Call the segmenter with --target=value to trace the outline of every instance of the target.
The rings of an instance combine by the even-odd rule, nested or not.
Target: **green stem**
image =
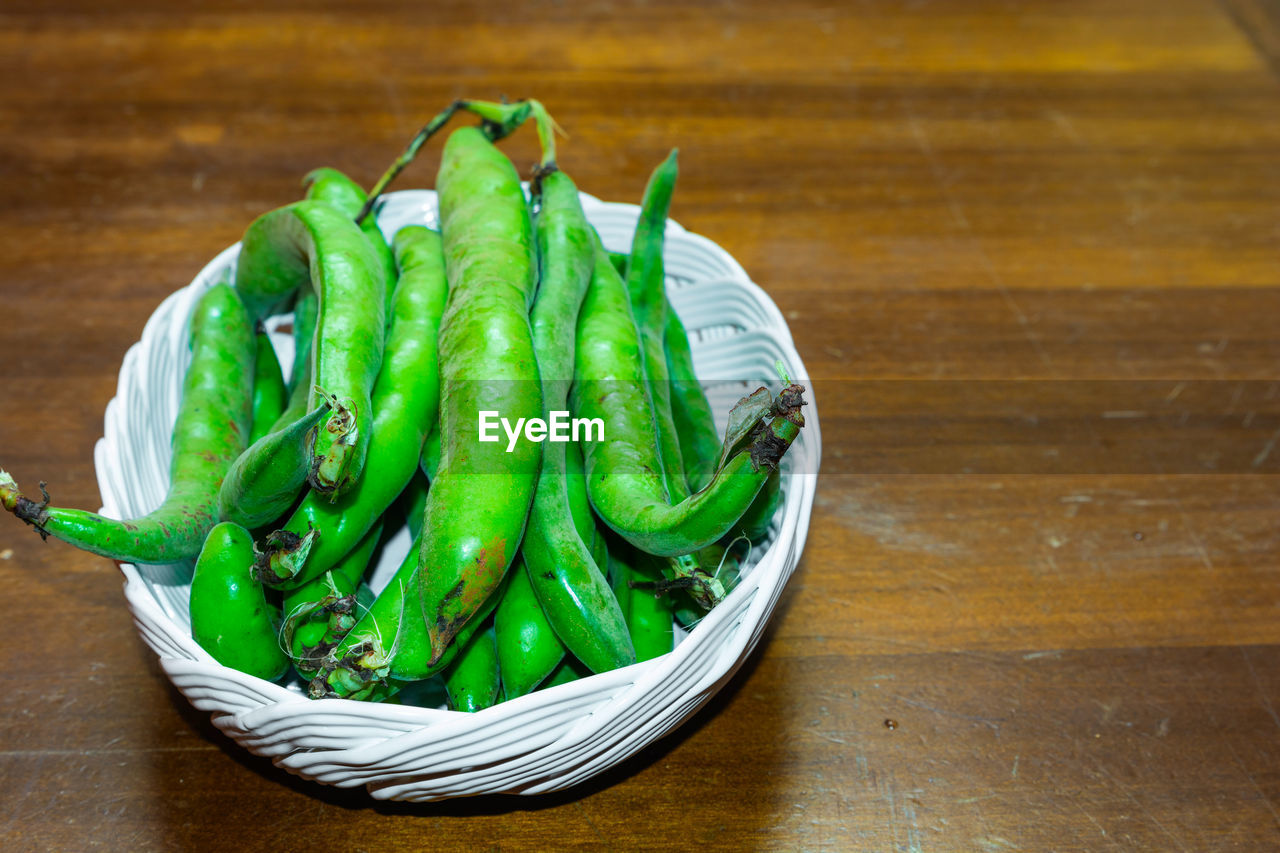
[[[404,150],[378,180],[369,192],[368,197],[355,219],[359,225],[376,205],[380,197],[391,183],[416,157],[423,145],[445,126],[458,111],[466,110],[480,117],[484,122],[484,132],[493,141],[503,138],[519,127],[535,108],[541,114],[545,115],[545,109],[536,101],[524,100],[509,104],[485,101],[459,99],[454,101],[422,127]]]

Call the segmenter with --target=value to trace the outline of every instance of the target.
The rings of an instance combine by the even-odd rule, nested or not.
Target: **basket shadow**
[[[372,810],[385,814],[445,816],[497,815],[515,812],[537,812],[574,803],[626,782],[669,756],[698,735],[736,699],[759,666],[761,655],[758,648],[711,698],[684,723],[613,767],[565,790],[527,796],[514,794],[490,794],[426,803],[415,803],[372,800],[364,787],[338,788],[321,784],[296,776],[272,764],[269,759],[254,755],[231,740],[214,725],[209,714],[198,710],[155,668],[170,697],[172,706],[193,732],[241,768],[259,777],[265,790],[278,786],[344,810]],[[164,768],[157,767],[157,790],[171,790],[173,781],[164,779]],[[759,733],[761,743],[774,742],[771,733]],[[140,643],[142,654],[151,653]],[[767,645],[767,631],[761,645]],[[767,755],[756,755],[757,759],[767,759]],[[785,606],[786,595],[778,607]]]
[[[708,701],[682,724],[616,765],[567,789],[532,795],[506,794],[490,794],[419,804],[377,800],[371,807],[384,814],[420,814],[445,817],[489,816],[518,812],[537,812],[574,804],[625,783],[668,758],[701,733],[735,701],[758,667],[761,655],[753,652],[743,664]],[[767,753],[754,747],[755,756],[754,767],[762,768],[769,763]],[[681,775],[686,796],[696,798],[686,775]],[[776,741],[767,732],[764,744]]]
[[[791,590],[784,590],[759,644],[713,696],[684,723],[616,765],[565,790],[532,795],[506,794],[481,795],[424,803],[373,800],[363,787],[337,788],[298,777],[237,745],[214,725],[209,714],[198,710],[164,677],[151,651],[139,640],[139,650],[169,692],[172,706],[192,730],[239,767],[231,772],[243,781],[250,774],[261,781],[244,786],[243,796],[285,804],[294,793],[343,811],[432,817],[500,816],[505,814],[536,813],[575,804],[596,796],[626,796],[615,789],[665,761],[684,768],[670,771],[681,778],[682,797],[698,796],[690,787],[690,773],[708,759],[727,762],[720,773],[737,774],[734,762],[749,761],[753,786],[766,786],[751,792],[761,806],[748,820],[770,820],[774,793],[770,780],[783,776],[780,765],[786,761],[778,744],[786,740],[787,703],[771,701],[786,693],[786,685],[773,683],[780,677],[785,681],[785,668],[770,660],[765,673],[769,702],[742,693],[759,671],[776,624],[784,617],[792,598]],[[165,778],[173,772],[164,766],[153,767],[157,790],[172,790],[177,779]],[[707,786],[707,797],[739,796],[721,791],[724,781],[698,783]],[[188,816],[165,813],[178,825]],[[737,744],[751,742],[751,750],[737,750]],[[688,743],[702,735],[707,741],[698,745]],[[751,707],[736,710],[731,707],[740,702]],[[185,834],[176,824],[175,832]]]

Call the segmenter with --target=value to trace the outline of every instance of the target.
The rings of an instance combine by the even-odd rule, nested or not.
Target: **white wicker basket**
[[[775,361],[785,364],[794,380],[809,387],[805,429],[784,460],[784,507],[774,522],[769,542],[749,559],[742,583],[687,635],[679,631],[676,650],[660,658],[541,691],[476,713],[336,699],[309,700],[296,684],[270,683],[220,666],[191,639],[188,600],[191,565],[123,567],[125,595],[141,636],[159,656],[164,672],[197,709],[212,713],[215,725],[243,747],[304,778],[341,787],[366,786],[375,799],[424,801],[487,793],[533,794],[568,788],[620,762],[685,721],[727,681],[754,647],[804,547],[822,446],[812,388],[780,311],[724,250],[673,223],[667,229],[666,258],[671,301],[690,332],[698,375],[706,386],[723,428],[728,408],[754,384],[776,382]],[[161,502],[167,485],[171,433],[188,358],[185,324],[198,294],[234,264],[238,245],[219,254],[191,283],[162,302],[123,361],[117,395],[106,408],[104,434],[94,450],[104,515],[119,518],[141,515]],[[636,205],[608,203],[583,195],[584,210],[609,248],[628,250],[638,213]],[[388,236],[407,223],[436,224],[436,193],[416,190],[388,194],[378,222]],[[387,582],[409,545],[407,530],[387,545],[371,579],[375,590]],[[291,338],[278,332],[272,336],[286,371],[292,360]]]

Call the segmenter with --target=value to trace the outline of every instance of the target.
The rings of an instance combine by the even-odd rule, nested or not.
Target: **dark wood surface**
[[[306,170],[332,164],[368,185],[424,118],[455,96],[538,96],[570,133],[561,154],[583,189],[608,200],[637,201],[650,168],[678,145],[683,169],[672,216],[731,251],[788,317],[813,379],[824,430],[824,465],[805,555],[759,652],[694,721],[610,773],[566,794],[404,806],[302,782],[232,744],[168,684],[132,627],[114,564],[38,538],[12,518],[0,518],[0,572],[6,640],[0,674],[0,848],[7,850],[347,849],[1198,850],[1280,848],[1280,78],[1280,10],[1263,0],[1053,3],[206,3],[88,2],[4,3],[0,16],[0,301],[6,346],[0,374],[0,464],[26,485],[44,479],[61,505],[99,506],[91,455],[123,356],[154,308],[263,211],[294,199]],[[398,186],[430,186],[439,149],[428,151]],[[535,143],[523,134],[507,146],[518,164],[532,163]]]

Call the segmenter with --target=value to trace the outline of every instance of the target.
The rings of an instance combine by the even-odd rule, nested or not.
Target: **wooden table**
[[[294,199],[307,169],[333,164],[368,185],[424,118],[455,96],[539,96],[569,132],[561,154],[584,189],[608,200],[637,201],[649,170],[675,145],[683,163],[672,216],[730,250],[785,312],[811,374],[824,429],[824,466],[805,555],[759,652],[693,722],[608,774],[566,794],[404,806],[300,781],[232,744],[170,687],[130,624],[116,567],[0,519],[0,575],[7,635],[0,672],[0,846],[6,850],[347,849],[1208,850],[1280,847],[1280,255],[1280,6],[1263,0],[1055,3],[377,3],[204,3],[182,14],[155,0],[104,3],[7,3],[0,15],[0,289],[7,346],[0,375],[2,465],[25,485],[44,479],[61,505],[99,506],[91,455],[122,357],[152,311],[261,212]],[[431,185],[439,149],[431,150],[399,185]],[[521,166],[535,158],[531,136],[508,147]]]

